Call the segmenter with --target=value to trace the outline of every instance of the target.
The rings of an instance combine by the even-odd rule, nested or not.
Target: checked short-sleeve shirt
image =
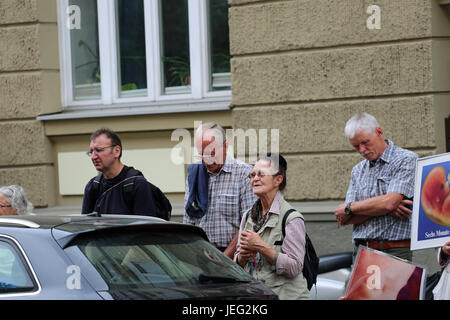
[[[374,162],[368,160],[364,160],[357,164],[352,170],[350,184],[346,196],[346,203],[351,202],[365,200],[372,197],[379,196],[392,192],[401,194],[411,199],[414,194],[415,173],[417,154],[394,145],[392,141],[386,140],[388,145],[381,157]],[[352,238],[364,240],[401,240],[410,239],[411,227],[411,218],[405,219],[400,219],[388,214],[371,218],[363,223],[354,226]]]
[[[252,190],[248,176],[252,169],[252,166],[237,159],[227,157],[225,162],[221,170],[218,174],[210,174],[208,186],[208,206],[206,214],[201,219],[195,219],[184,213],[183,223],[195,225],[201,227],[206,233],[211,243],[217,247],[226,248],[229,244],[238,230],[242,217],[243,213],[250,209],[257,199]],[[186,206],[187,200],[189,197],[189,187],[187,182],[184,205]]]

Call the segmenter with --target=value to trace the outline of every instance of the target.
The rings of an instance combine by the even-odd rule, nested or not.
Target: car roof
[[[167,221],[155,217],[145,216],[117,215],[89,216],[87,215],[44,215],[28,214],[26,215],[18,215],[0,216],[0,226],[10,226],[34,228],[46,229],[53,228],[66,224],[76,224],[82,226],[87,229],[98,228],[115,225],[121,225],[145,223],[150,224],[167,223]]]
[[[148,216],[124,215],[105,215],[101,216],[75,215],[36,215],[22,215],[0,216],[0,228],[6,227],[34,229],[51,229],[56,241],[63,247],[69,243],[76,236],[84,233],[110,229],[116,229],[134,227],[145,227],[168,228],[182,230],[189,230],[200,235],[207,240],[208,239],[203,229],[190,225],[167,221],[159,218]]]

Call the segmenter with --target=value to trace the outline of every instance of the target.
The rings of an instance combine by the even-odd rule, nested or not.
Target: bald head
[[[224,129],[219,125],[215,123],[205,123],[196,130],[195,137],[195,145],[197,150],[199,154],[202,158],[202,162],[209,171],[215,174],[217,174],[222,168],[226,158],[227,149],[227,145],[225,133]]]

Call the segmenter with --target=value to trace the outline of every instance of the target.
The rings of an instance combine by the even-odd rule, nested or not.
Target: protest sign
[[[447,153],[439,155],[417,159],[414,201],[412,219],[411,244],[411,250],[425,249],[427,248],[440,247],[450,240],[450,187],[449,183],[450,171],[450,153]]]
[[[424,297],[424,293],[426,278],[426,269],[410,262],[387,254],[380,251],[375,250],[359,245],[358,252],[343,300],[422,300]]]

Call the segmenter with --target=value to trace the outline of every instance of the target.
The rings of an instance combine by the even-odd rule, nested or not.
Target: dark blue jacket
[[[188,177],[189,197],[186,204],[185,210],[188,215],[193,218],[201,218],[206,213],[208,206],[208,185],[209,175],[204,165],[200,163],[199,164],[195,163],[188,166]]]

